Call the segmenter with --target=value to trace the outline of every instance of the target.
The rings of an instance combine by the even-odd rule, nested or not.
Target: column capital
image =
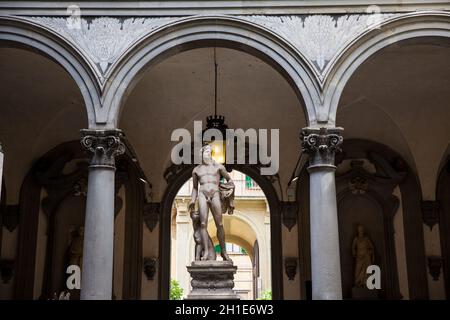
[[[308,154],[310,158],[308,170],[316,168],[325,167],[335,169],[334,161],[335,157],[335,153],[341,151],[340,146],[344,140],[342,135],[343,129],[339,127],[327,128],[326,127],[318,128],[307,127],[302,129],[301,135],[302,147],[302,151]]]
[[[115,169],[115,157],[124,153],[125,151],[125,145],[121,140],[124,136],[123,132],[119,129],[103,130],[98,130],[82,129],[81,132],[82,137],[81,142],[82,146],[87,150],[93,153],[90,164],[90,168],[100,167],[105,168]]]

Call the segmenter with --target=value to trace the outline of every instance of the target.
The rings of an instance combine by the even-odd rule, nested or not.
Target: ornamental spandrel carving
[[[325,70],[330,61],[335,57],[354,39],[367,30],[378,28],[381,23],[389,18],[395,16],[395,14],[385,14],[374,12],[370,14],[336,15],[311,15],[273,16],[253,15],[255,16],[242,16],[242,18],[270,29],[284,38],[300,51],[306,58],[312,62],[315,68],[322,78]]]
[[[51,29],[59,34],[75,45],[78,48],[98,67],[100,73],[105,74],[111,65],[117,61],[119,57],[143,36],[149,33],[153,30],[175,19],[171,17],[151,18],[132,18],[124,19],[109,17],[100,17],[92,19],[88,19],[68,16],[69,17],[30,17],[32,21],[40,24]]]
[[[302,151],[306,153],[310,156],[310,168],[316,166],[334,166],[334,161],[335,153],[341,151],[340,147],[343,141],[342,133],[344,129],[340,128],[304,128],[301,133]]]
[[[322,81],[331,61],[337,57],[351,42],[366,31],[378,28],[380,24],[399,14],[390,14],[373,12],[369,14],[323,15],[293,15],[275,16],[261,15],[239,16],[235,17],[255,24],[270,30],[297,49],[306,59],[310,61],[317,74],[320,81]],[[110,68],[124,53],[144,36],[156,29],[182,18],[172,17],[124,18],[108,17],[84,18],[77,16],[69,16],[65,17],[30,17],[29,19],[50,29],[62,36],[82,51],[83,55],[87,57],[95,65],[103,83]]]
[[[121,140],[123,137],[123,133],[119,130],[81,130],[82,137],[81,142],[82,146],[93,154],[91,159],[90,166],[94,167],[98,166],[115,168],[115,157],[124,153],[125,151],[125,145]]]

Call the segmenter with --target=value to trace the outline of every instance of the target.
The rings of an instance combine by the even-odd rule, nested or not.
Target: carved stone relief
[[[395,14],[378,14],[374,15],[362,14],[356,14],[354,15],[322,15],[300,16],[243,16],[243,18],[250,21],[258,24],[270,29],[287,40],[309,60],[311,61],[318,72],[321,75],[330,61],[353,39],[354,39],[365,30],[370,28],[374,28],[381,22]]]
[[[33,17],[30,19],[49,28],[61,35],[82,51],[98,68],[100,72],[104,75],[112,64],[141,37],[149,33],[156,28],[165,24],[174,19],[169,17],[159,18],[133,18],[123,19],[108,17],[102,17],[91,19],[82,18],[79,24],[74,24],[70,17],[65,18],[61,17]]]

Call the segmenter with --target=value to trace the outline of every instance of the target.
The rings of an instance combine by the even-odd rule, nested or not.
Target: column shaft
[[[114,219],[114,185],[115,171],[112,169],[96,168],[91,168],[89,173],[88,190],[86,208],[83,260],[81,300],[109,300],[112,296],[113,266]]]
[[[336,197],[335,182],[335,174],[333,169],[329,168],[325,170],[310,170],[310,218],[311,250],[312,293],[312,299],[317,300],[342,299],[341,276],[338,227]]]

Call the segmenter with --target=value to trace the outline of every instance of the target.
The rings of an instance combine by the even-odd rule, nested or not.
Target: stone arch
[[[84,100],[87,114],[89,128],[93,128],[97,126],[96,122],[97,112],[101,107],[100,94],[100,88],[96,80],[95,73],[87,60],[80,54],[78,50],[61,37],[51,30],[23,18],[15,17],[0,16],[0,41],[1,45],[10,45],[22,47],[28,50],[35,51],[59,64],[67,71],[78,87]]]
[[[344,48],[339,55],[330,69],[324,88],[324,110],[328,115],[328,123],[333,126],[336,122],[336,118],[337,110],[341,95],[347,83],[351,77],[362,64],[369,58],[387,46],[408,39],[423,37],[441,37],[450,38],[450,13],[437,11],[438,12],[416,12],[395,17],[388,19],[380,25],[380,29],[369,29],[362,33]]]
[[[159,264],[158,268],[159,278],[159,282],[158,299],[168,299],[169,295],[170,268],[171,244],[171,226],[172,204],[179,190],[183,185],[187,181],[191,178],[194,165],[182,165],[178,167],[177,174],[170,178],[161,203],[160,215],[159,219],[160,223],[159,242]],[[261,188],[265,195],[269,205],[270,215],[270,241],[272,268],[271,272],[272,276],[272,293],[274,299],[283,299],[283,288],[281,228],[281,214],[279,208],[279,200],[275,189],[271,181],[260,174],[259,167],[252,165],[231,165],[229,169],[235,169],[251,177]]]
[[[308,122],[311,126],[317,122],[315,106],[320,102],[320,91],[318,83],[306,59],[294,48],[273,32],[255,24],[236,17],[218,16],[196,16],[177,20],[161,27],[137,41],[133,46],[112,68],[109,79],[115,79],[106,84],[104,98],[105,107],[102,111],[102,117],[111,128],[118,125],[125,99],[139,79],[138,75],[149,65],[157,62],[174,53],[200,47],[217,46],[228,47],[246,52],[259,57],[280,72],[290,84],[304,105],[304,111]]]

